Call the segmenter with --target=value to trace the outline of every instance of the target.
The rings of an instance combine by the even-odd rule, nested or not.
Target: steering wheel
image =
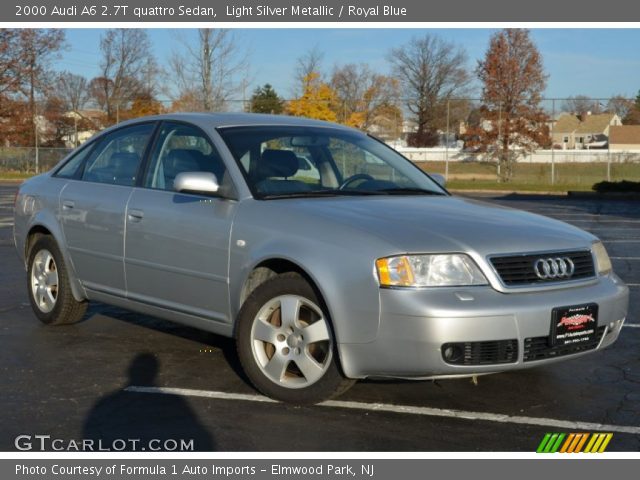
[[[351,176],[344,180],[338,189],[341,190],[345,189],[347,186],[354,182],[358,180],[365,180],[369,181],[371,180],[375,180],[371,175],[363,173],[359,173]]]

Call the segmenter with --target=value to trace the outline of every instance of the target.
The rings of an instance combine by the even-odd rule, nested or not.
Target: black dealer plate
[[[577,345],[594,341],[596,336],[598,308],[598,304],[593,303],[583,305],[559,307],[553,309],[551,319],[551,332],[550,341],[552,346],[558,346]]]

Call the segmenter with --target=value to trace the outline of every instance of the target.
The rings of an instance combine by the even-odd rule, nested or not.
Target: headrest
[[[171,169],[183,171],[201,171],[204,159],[204,154],[198,150],[188,149],[172,149],[167,155],[167,166]]]
[[[127,165],[134,168],[138,165],[139,157],[136,153],[128,152],[115,152],[110,158],[111,163],[116,167],[121,167]]]
[[[282,177],[287,178],[295,175],[299,167],[299,161],[294,152],[287,150],[280,150],[268,149],[263,152],[258,163],[258,176],[264,179],[272,177]]]

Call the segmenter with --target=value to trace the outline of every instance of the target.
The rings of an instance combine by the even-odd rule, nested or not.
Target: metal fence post
[[[447,99],[447,106],[446,129],[445,153],[445,180],[449,180],[449,155],[448,151],[449,149],[450,121],[450,99]]]

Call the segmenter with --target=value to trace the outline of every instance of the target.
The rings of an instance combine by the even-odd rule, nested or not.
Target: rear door
[[[142,183],[142,188],[135,189],[128,204],[126,234],[125,262],[128,298],[180,312],[224,322],[229,322],[228,261],[231,226],[236,209],[232,184],[223,162],[206,134],[193,125],[177,122],[163,122],[159,130]],[[180,172],[204,171],[214,173],[221,187],[219,197],[192,194],[173,192],[173,181]]]
[[[155,126],[152,122],[119,129],[102,137],[91,151],[76,179],[71,179],[60,194],[60,208],[62,224],[68,250],[78,276],[87,289],[121,296],[125,296],[124,255],[125,208],[133,189],[138,169]]]

